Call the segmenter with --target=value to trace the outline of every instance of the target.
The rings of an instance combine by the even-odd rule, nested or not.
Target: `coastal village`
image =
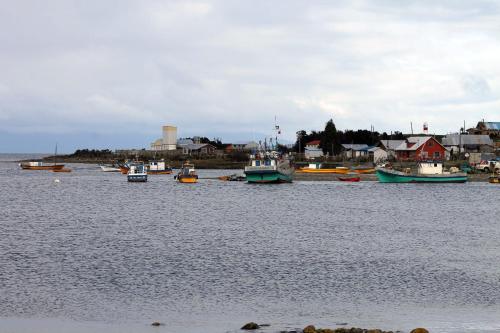
[[[104,172],[120,171],[128,176],[129,181],[146,182],[148,174],[172,174],[175,167],[181,170],[173,177],[180,182],[196,183],[199,179],[195,169],[213,169],[240,170],[233,174],[220,176],[220,180],[245,180],[251,183],[270,183],[291,182],[293,178],[301,180],[334,180],[356,182],[363,180],[377,180],[384,182],[465,182],[475,175],[489,175],[489,183],[500,183],[500,122],[479,121],[475,127],[469,128],[462,127],[459,132],[442,135],[430,134],[426,122],[418,133],[404,134],[397,131],[390,134],[364,130],[350,131],[337,131],[332,119],[326,123],[324,131],[298,131],[295,144],[281,144],[279,140],[280,127],[275,125],[274,135],[261,140],[241,143],[224,143],[219,139],[211,140],[205,137],[178,138],[177,126],[168,125],[162,126],[162,136],[151,143],[149,148],[111,151],[77,150],[74,154],[56,157],[65,163],[78,162],[99,163]],[[51,169],[55,172],[72,172],[61,164],[55,165],[56,155],[44,159],[55,162],[51,165],[36,164],[41,162],[20,165],[25,169]],[[483,176],[475,179],[484,180]]]
[[[460,132],[442,135],[429,134],[428,126],[425,122],[420,133],[410,134],[403,134],[397,131],[395,135],[380,134],[376,133],[374,137],[384,137],[382,139],[370,142],[335,142],[340,146],[338,152],[322,148],[322,139],[316,139],[305,142],[298,131],[297,143],[292,144],[280,145],[280,149],[294,155],[296,161],[331,161],[340,162],[345,161],[364,162],[377,164],[389,161],[404,161],[437,160],[445,161],[464,160],[474,166],[483,161],[493,160],[500,156],[500,122],[493,122],[479,121],[476,126],[468,129],[462,128]],[[149,149],[116,150],[115,155],[122,156],[147,155],[175,159],[183,157],[208,159],[234,155],[240,153],[249,155],[259,149],[265,143],[252,141],[241,143],[223,143],[218,139],[210,140],[205,137],[195,136],[191,138],[177,138],[177,127],[170,125],[162,126],[162,137],[151,143]]]

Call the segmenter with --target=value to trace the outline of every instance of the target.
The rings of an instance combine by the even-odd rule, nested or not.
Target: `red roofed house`
[[[320,145],[320,140],[314,140],[307,143],[306,144],[304,152],[306,159],[310,159],[323,156],[323,153],[322,149],[318,146]]]
[[[444,160],[446,155],[446,148],[442,145],[434,138],[429,136],[423,137],[410,137],[404,142],[395,148],[396,155],[398,160]]]

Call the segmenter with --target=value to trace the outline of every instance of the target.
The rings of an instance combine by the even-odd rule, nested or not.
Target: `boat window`
[[[266,160],[265,163],[266,166],[270,166],[271,165],[271,161],[270,160]]]
[[[434,167],[437,167],[437,163],[434,163]]]
[[[260,166],[260,161],[258,160],[255,161],[255,166]]]

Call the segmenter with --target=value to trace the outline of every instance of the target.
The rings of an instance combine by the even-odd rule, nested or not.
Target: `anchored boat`
[[[20,167],[24,170],[59,170],[63,168],[65,164],[49,164],[37,161],[32,161],[28,162],[24,162],[20,163]]]
[[[176,177],[179,183],[196,183],[198,180],[198,176],[195,171],[194,165],[188,162],[185,162]]]
[[[164,160],[158,160],[160,161],[153,160],[155,161],[150,161],[147,167],[148,170],[148,174],[171,174],[172,172],[172,168],[166,164]]]
[[[345,167],[327,168],[323,168],[321,163],[311,163],[306,167],[304,167],[297,170],[298,173],[320,173],[341,174],[345,174],[349,172],[349,168]]]
[[[467,174],[463,172],[447,172],[443,171],[443,166],[441,162],[419,162],[417,173],[414,173],[408,168],[402,171],[391,169],[384,167],[376,167],[376,173],[379,181],[383,183],[463,183],[467,181]]]
[[[55,149],[54,160],[52,164],[46,163],[39,161],[35,161],[23,162],[18,165],[24,170],[50,170],[54,171],[56,170],[60,170],[64,168],[64,164],[57,164],[56,162],[57,150],[57,145],[56,143]]]
[[[490,176],[488,181],[490,182],[488,183],[499,184],[500,184],[500,177],[498,176]]]
[[[121,171],[119,167],[112,166],[106,165],[100,165],[101,170],[104,172],[119,172]]]
[[[272,152],[259,153],[254,156],[251,156],[250,165],[245,167],[244,172],[248,183],[277,183],[292,182],[294,170],[292,166],[291,161],[287,158],[282,156],[273,150]]]
[[[130,166],[127,175],[127,180],[130,182],[147,182],[147,171],[144,165],[145,164],[141,164],[137,163],[135,164],[130,164]]]

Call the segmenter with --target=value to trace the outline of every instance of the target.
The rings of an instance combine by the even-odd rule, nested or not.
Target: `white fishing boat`
[[[120,172],[120,168],[112,166],[104,165],[100,165],[101,170],[104,172]]]
[[[127,174],[127,178],[129,182],[147,182],[147,171],[143,163],[139,164],[133,163],[135,164],[131,164]]]

